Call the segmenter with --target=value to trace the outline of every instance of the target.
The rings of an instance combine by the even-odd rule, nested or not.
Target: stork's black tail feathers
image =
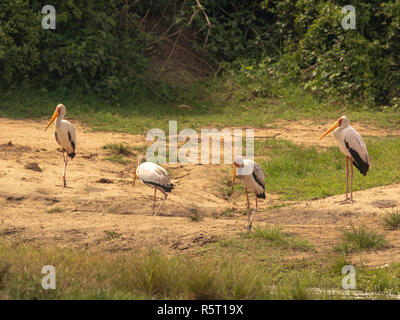
[[[165,192],[171,192],[174,187],[174,184],[171,183],[169,187],[162,187]]]
[[[369,164],[362,159],[358,153],[358,152],[351,148],[350,147],[347,141],[345,141],[345,144],[351,155],[353,159],[353,163],[356,168],[361,172],[365,177],[369,169]]]
[[[73,159],[76,155],[76,153],[74,152],[67,155],[71,158],[72,161]]]
[[[369,169],[369,164],[365,162],[360,158],[358,160],[354,159],[353,162],[354,166],[360,171],[361,175],[362,173],[365,177]]]
[[[259,198],[266,199],[265,192],[261,193],[263,194],[257,194],[257,198]]]

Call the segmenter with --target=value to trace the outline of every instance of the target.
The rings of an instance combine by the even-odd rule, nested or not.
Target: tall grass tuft
[[[270,226],[272,227],[267,226],[263,228],[256,226],[253,233],[250,236],[254,238],[258,238],[266,240],[273,245],[276,246],[289,248],[297,250],[304,251],[314,250],[313,244],[306,240],[295,236],[286,234],[281,231],[281,227],[277,226]]]
[[[102,148],[108,150],[110,150],[112,154],[119,155],[131,155],[132,153],[132,148],[126,144],[125,143],[121,143],[119,144],[108,144],[103,146]]]
[[[387,241],[383,235],[379,234],[372,230],[370,230],[364,226],[358,227],[352,226],[350,230],[341,230],[342,234],[342,241],[336,248],[336,250],[345,252],[363,250],[373,249],[377,249],[387,246]]]
[[[395,230],[400,229],[400,212],[398,209],[397,211],[393,211],[389,213],[385,216],[383,218],[383,224],[385,228],[389,229],[393,229]]]

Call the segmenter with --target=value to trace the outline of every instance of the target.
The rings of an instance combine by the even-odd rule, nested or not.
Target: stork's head
[[[232,164],[233,168],[232,173],[232,185],[231,194],[233,194],[234,187],[236,176],[236,168],[243,168],[244,166],[244,162],[242,158],[238,157],[236,157],[233,162]]]
[[[240,168],[244,167],[244,162],[242,158],[238,157],[236,157],[233,162],[233,165],[236,167]]]
[[[142,163],[146,162],[146,160],[145,156],[141,155],[139,155],[137,159],[137,166],[141,165]]]
[[[45,130],[46,131],[47,129],[55,119],[59,117],[60,115],[64,116],[66,113],[66,109],[64,105],[62,104],[58,104],[53,115],[51,119],[48,123],[48,124]]]
[[[137,165],[134,175],[133,184],[132,182],[132,187],[134,187],[137,176],[138,167],[143,163],[146,162],[146,158],[142,155],[140,155],[139,157],[138,155],[137,161]]]
[[[322,139],[331,132],[335,130],[337,128],[344,128],[350,125],[350,121],[346,116],[342,116],[320,137],[320,141]]]

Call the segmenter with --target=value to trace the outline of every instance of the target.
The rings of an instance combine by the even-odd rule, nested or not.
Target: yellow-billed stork
[[[236,176],[237,175],[242,182],[244,186],[247,200],[248,220],[248,232],[250,233],[252,225],[253,217],[258,208],[258,198],[265,199],[265,176],[263,171],[260,165],[253,161],[249,159],[244,159],[237,157],[233,162],[233,169],[232,186],[234,185]],[[248,195],[248,191],[254,192],[255,194],[256,205],[254,210],[250,214],[250,204]],[[236,168],[238,168],[238,172],[236,172]]]
[[[153,207],[152,214],[158,215],[161,208],[166,200],[168,196],[167,192],[171,192],[174,187],[169,178],[168,173],[165,169],[158,165],[152,162],[146,162],[145,157],[139,155],[137,162],[137,167],[135,171],[132,187],[134,187],[135,182],[137,177],[146,185],[154,189]],[[164,195],[164,199],[159,207],[155,213],[156,194],[157,190],[161,191]]]
[[[360,135],[350,124],[350,120],[345,116],[341,116],[320,138],[320,140],[333,131],[333,135],[339,143],[339,148],[346,158],[346,199],[343,201],[353,203],[353,197],[352,193],[353,189],[353,164],[365,177],[370,167],[371,161],[365,143]],[[351,184],[350,199],[348,196],[348,185],[349,167],[348,163],[349,159],[351,164]]]
[[[77,141],[75,129],[72,124],[68,121],[63,119],[66,113],[66,107],[62,104],[58,104],[52,117],[47,126],[45,132],[47,129],[55,119],[57,119],[55,123],[55,138],[58,144],[61,146],[63,155],[64,162],[63,185],[64,189],[66,186],[66,169],[68,161],[68,156],[72,160],[75,156],[76,145]],[[63,153],[66,152],[67,156]]]

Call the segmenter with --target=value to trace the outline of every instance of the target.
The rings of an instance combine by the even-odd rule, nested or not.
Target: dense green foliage
[[[0,2],[0,67],[2,71],[0,81],[2,86],[19,86],[27,82],[31,82],[40,87],[44,86],[50,88],[81,86],[94,89],[97,93],[104,89],[111,91],[122,85],[135,85],[135,78],[127,68],[133,68],[137,73],[144,70],[146,61],[140,33],[121,22],[121,6],[118,1],[64,1],[60,0],[52,1],[52,5],[56,8],[56,30],[46,30],[42,28],[42,19],[46,16],[40,12],[43,5],[40,1],[21,1],[7,1]]]
[[[48,89],[77,88],[113,97],[123,93],[134,97],[144,94],[172,99],[176,96],[161,85],[156,72],[149,72],[151,57],[155,52],[162,50],[166,39],[178,42],[182,34],[191,34],[190,40],[193,52],[202,54],[226,71],[234,70],[238,73],[245,71],[260,79],[262,85],[272,79],[283,83],[294,82],[318,95],[358,101],[368,105],[389,105],[395,108],[400,107],[400,0],[371,1],[355,0],[351,3],[356,8],[356,29],[343,30],[341,23],[344,16],[340,9],[348,3],[338,0],[263,0],[234,1],[192,0],[147,1],[121,0],[104,1],[58,0],[51,1],[57,11],[56,30],[44,30],[41,26],[43,0],[2,0],[0,6],[0,87],[8,89],[26,85]]]

